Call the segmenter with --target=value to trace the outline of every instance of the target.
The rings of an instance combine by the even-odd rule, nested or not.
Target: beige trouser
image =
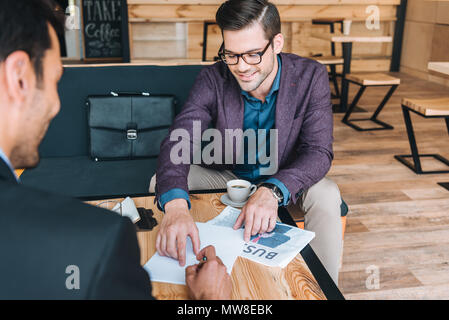
[[[304,221],[305,229],[315,232],[315,237],[310,244],[316,254],[326,269],[333,280],[338,286],[338,273],[342,250],[342,236],[341,213],[340,208],[341,202],[341,198],[339,190],[336,184],[330,179],[325,177],[302,194],[296,204],[291,204],[287,207],[288,211],[297,215],[298,211],[304,213]],[[197,165],[191,165],[188,177],[188,184],[189,190],[225,189],[227,181],[238,178],[230,171],[218,171],[204,168]],[[154,175],[151,180],[149,189],[150,193],[155,191],[156,176]]]

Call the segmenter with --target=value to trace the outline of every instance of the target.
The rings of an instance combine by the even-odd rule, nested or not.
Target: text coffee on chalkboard
[[[122,57],[122,23],[121,10],[122,0],[83,0],[83,25],[85,53],[85,58],[118,58]]]

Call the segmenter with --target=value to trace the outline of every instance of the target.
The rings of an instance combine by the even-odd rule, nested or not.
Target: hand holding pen
[[[186,282],[189,292],[189,296],[193,299],[219,300],[224,299],[230,299],[231,295],[232,285],[231,279],[226,270],[226,267],[218,256],[216,256],[215,248],[212,246],[207,246],[200,251],[196,257],[200,263],[186,268]]]

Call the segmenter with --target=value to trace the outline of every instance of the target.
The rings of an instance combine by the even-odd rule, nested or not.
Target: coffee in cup
[[[245,201],[257,190],[257,186],[252,184],[249,181],[238,179],[234,180],[232,180],[227,182],[227,191],[229,199],[234,202],[241,203]]]

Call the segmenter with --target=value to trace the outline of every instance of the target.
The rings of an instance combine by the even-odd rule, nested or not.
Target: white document
[[[244,244],[244,248],[240,256],[268,266],[279,267],[284,268],[314,237],[316,233],[281,223],[276,223],[276,227],[272,232],[251,236],[250,241]],[[241,210],[228,206],[216,217],[208,222],[213,225],[221,226],[225,227],[232,228]]]
[[[243,234],[243,229],[237,230],[230,228],[226,228],[203,223],[196,223],[199,233],[201,245],[201,249],[209,245],[214,245],[217,254],[223,262],[226,267],[229,274],[231,274],[234,263],[237,258],[241,253],[244,245]],[[184,267],[180,266],[177,260],[167,257],[161,256],[157,253],[144,265],[144,269],[150,274],[151,281],[172,283],[177,284],[185,284],[185,271],[186,267],[199,263],[193,251],[192,242],[188,236],[186,248],[186,263]]]

